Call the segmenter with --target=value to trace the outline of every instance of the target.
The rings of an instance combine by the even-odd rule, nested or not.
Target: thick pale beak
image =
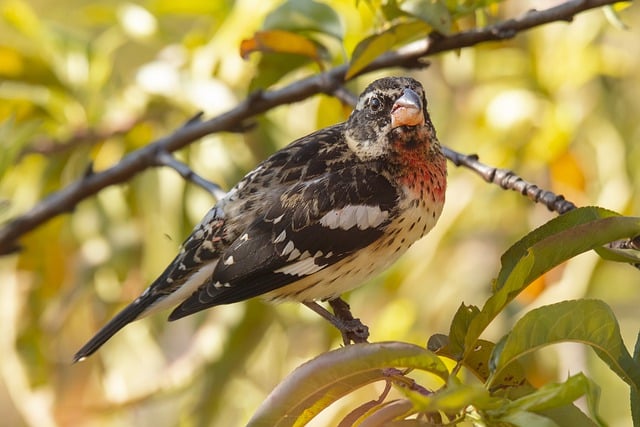
[[[391,125],[393,129],[401,126],[415,126],[424,124],[425,120],[422,108],[420,96],[414,91],[406,87],[402,96],[395,101],[391,111]]]

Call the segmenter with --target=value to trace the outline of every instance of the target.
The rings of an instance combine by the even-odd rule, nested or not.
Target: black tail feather
[[[101,329],[73,356],[73,363],[81,361],[95,352],[108,340],[121,329],[125,326],[138,318],[150,304],[142,297],[122,310]]]

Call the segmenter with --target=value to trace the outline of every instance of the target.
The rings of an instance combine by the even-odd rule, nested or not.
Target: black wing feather
[[[242,235],[232,243],[222,256],[210,280],[172,312],[169,319],[174,320],[212,306],[236,302],[260,295],[290,284],[304,277],[275,272],[284,267],[321,252],[322,256],[316,257],[314,263],[324,268],[369,245],[382,236],[386,222],[375,228],[360,229],[356,227],[346,230],[339,228],[331,229],[320,224],[319,220],[328,212],[350,205],[362,205],[377,206],[383,211],[388,211],[390,218],[397,204],[398,195],[394,186],[382,175],[371,168],[360,165],[356,167],[341,169],[314,180],[295,184],[272,203],[270,209],[252,223]],[[302,256],[293,259],[285,249],[290,240]],[[282,240],[277,239],[284,231],[285,236]]]

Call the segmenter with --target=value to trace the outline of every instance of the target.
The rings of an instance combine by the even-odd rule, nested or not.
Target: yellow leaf
[[[361,41],[355,48],[352,54],[351,63],[346,75],[347,80],[354,77],[378,57],[390,50],[395,46],[412,41],[421,37],[426,37],[432,28],[424,22],[419,20],[415,20],[393,26],[381,33],[370,36]]]
[[[255,33],[253,38],[241,41],[240,52],[241,56],[246,59],[250,53],[258,51],[265,53],[283,53],[294,54],[308,57],[316,61],[320,61],[320,49],[314,42],[307,38],[298,34],[282,30],[269,30],[267,31],[260,31]]]

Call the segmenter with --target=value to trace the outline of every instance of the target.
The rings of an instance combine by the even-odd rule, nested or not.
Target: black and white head
[[[346,124],[346,141],[349,146],[361,160],[365,161],[384,157],[392,149],[391,144],[403,134],[400,139],[407,140],[407,134],[427,125],[431,126],[426,107],[427,103],[422,85],[417,80],[407,77],[390,77],[377,80],[370,84],[361,95]]]

